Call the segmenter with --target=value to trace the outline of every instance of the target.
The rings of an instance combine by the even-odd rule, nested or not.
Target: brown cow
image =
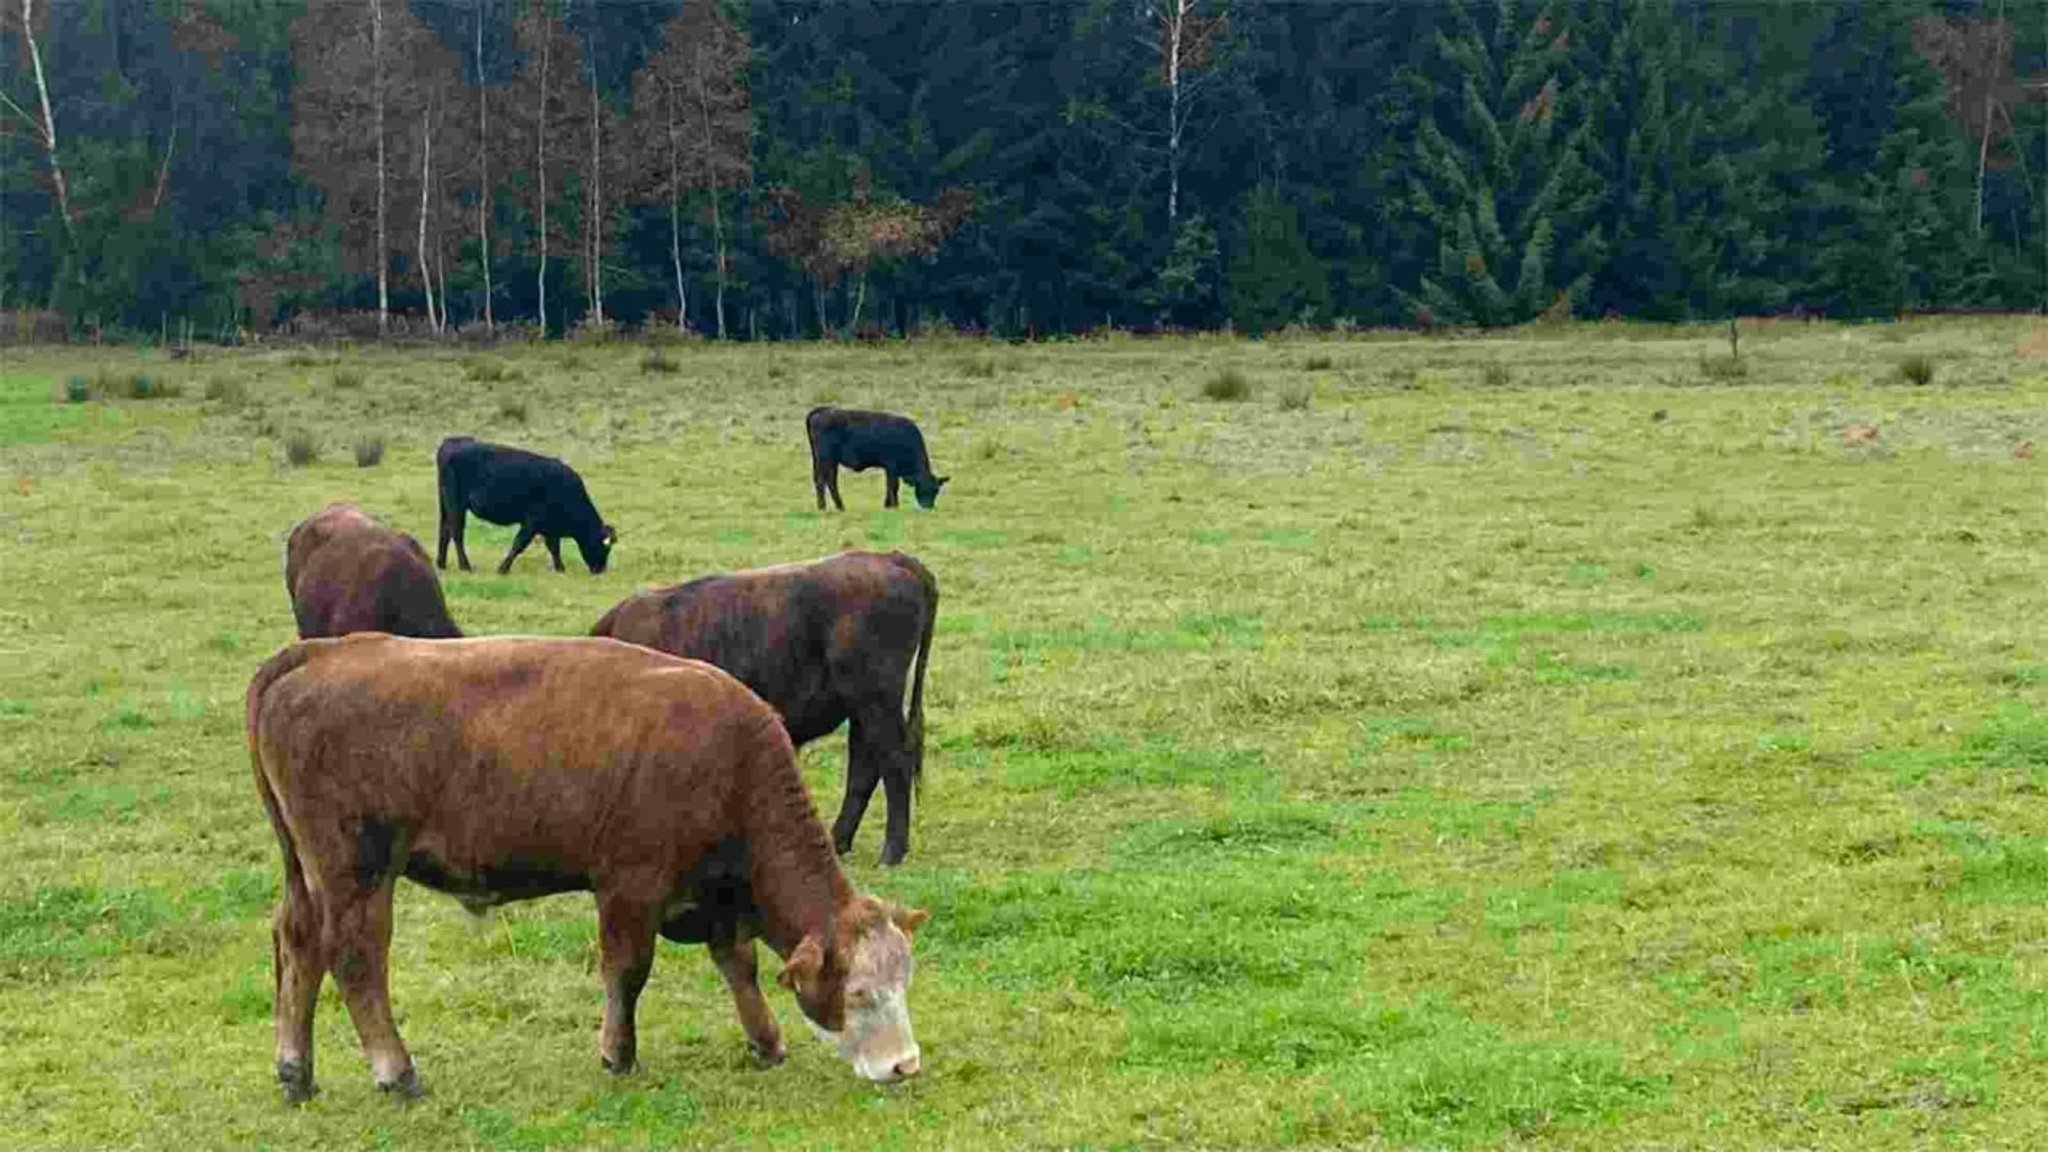
[[[380,631],[425,638],[452,638],[462,635],[450,617],[441,588],[423,547],[411,536],[383,526],[352,504],[334,503],[294,526],[286,546],[285,579],[300,637],[309,639],[365,631]]]
[[[878,780],[883,785],[888,809],[881,864],[894,866],[907,854],[912,791],[923,762],[922,688],[938,603],[937,581],[920,562],[901,553],[846,552],[823,560],[712,576],[636,594],[614,606],[593,627],[593,635],[611,636],[677,655],[709,661],[735,675],[781,713],[790,737],[798,746],[829,734],[851,720],[846,791],[832,834],[837,851],[848,852]],[[911,683],[907,721],[903,693],[907,674]]]
[[[247,695],[247,728],[258,788],[284,856],[284,894],[274,920],[276,1070],[288,1101],[313,1094],[313,1017],[320,982],[332,970],[381,1089],[416,1095],[420,1082],[390,1014],[387,973],[394,890],[399,875],[456,896],[470,909],[577,889],[595,893],[606,1004],[598,1047],[605,1068],[623,1074],[636,1062],[635,1004],[653,962],[656,934],[707,944],[730,988],[755,1054],[773,1064],[785,1053],[775,1021],[755,982],[755,938],[786,958],[779,983],[794,990],[802,1012],[868,1080],[884,1081],[914,1074],[920,1066],[905,997],[912,973],[911,934],[925,917],[854,891],[839,868],[798,771],[793,749],[770,708],[717,668],[611,640],[502,638],[434,642],[373,634],[302,642],[275,655],[256,673]]]

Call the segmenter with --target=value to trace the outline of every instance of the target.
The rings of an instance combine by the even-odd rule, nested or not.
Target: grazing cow
[[[350,503],[334,503],[294,526],[286,545],[285,581],[301,639],[334,636],[361,631],[378,631],[430,639],[459,637],[427,554],[415,538],[382,525]]]
[[[437,566],[445,570],[449,543],[453,541],[462,571],[472,570],[463,539],[468,512],[493,523],[519,525],[516,538],[497,571],[502,576],[536,535],[542,537],[557,572],[564,570],[558,543],[563,536],[573,539],[591,573],[602,574],[617,535],[615,529],[602,521],[578,473],[558,459],[467,437],[443,439],[436,452],[440,515]]]
[[[283,897],[274,919],[276,1072],[289,1102],[314,1094],[313,1017],[323,976],[333,972],[380,1089],[415,1096],[421,1083],[391,1017],[387,972],[395,883],[400,876],[455,896],[470,910],[561,892],[592,891],[598,908],[599,968],[607,996],[597,1048],[606,1069],[625,1074],[636,1062],[635,1005],[653,963],[656,935],[706,944],[728,985],[755,1054],[772,1065],[786,1052],[774,1018],[756,983],[754,939],[785,957],[778,983],[793,990],[804,1017],[867,1079],[884,1082],[917,1073],[920,1060],[905,999],[912,971],[911,935],[926,916],[855,891],[839,868],[800,775],[792,746],[771,709],[722,670],[613,640],[501,638],[432,642],[372,634],[297,643],[260,667],[246,695],[246,723],[258,790],[283,854]]]
[[[918,427],[905,417],[879,412],[820,407],[807,413],[806,430],[812,457],[814,486],[820,511],[824,511],[827,492],[840,512],[844,510],[837,483],[837,470],[841,465],[857,472],[880,465],[886,472],[885,507],[898,507],[899,482],[909,483],[921,508],[933,509],[940,489],[949,478],[932,474],[924,440]]]
[[[920,562],[901,553],[848,552],[818,561],[715,576],[637,594],[612,607],[594,626],[593,635],[610,636],[685,657],[706,660],[735,675],[780,712],[791,739],[800,746],[851,722],[846,791],[832,834],[837,851],[847,853],[878,781],[885,786],[887,817],[881,863],[896,865],[907,854],[912,788],[921,770],[923,743],[922,687],[938,602],[937,582]],[[907,673],[911,684],[907,721],[903,693]]]

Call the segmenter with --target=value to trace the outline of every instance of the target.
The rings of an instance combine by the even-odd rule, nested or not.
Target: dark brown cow
[[[274,920],[276,1069],[288,1100],[313,1094],[313,1014],[323,975],[333,972],[381,1089],[413,1095],[420,1081],[390,1014],[387,970],[394,888],[399,875],[455,896],[472,909],[569,890],[595,893],[606,1004],[598,1047],[605,1067],[623,1074],[636,1063],[635,1003],[653,964],[656,934],[707,944],[728,984],[756,1055],[773,1064],[785,1053],[778,1027],[755,981],[755,938],[786,958],[779,981],[861,1075],[880,1082],[916,1073],[919,1063],[905,998],[912,967],[910,934],[925,917],[854,891],[839,868],[798,771],[792,746],[771,709],[730,676],[709,665],[610,640],[498,638],[430,642],[375,634],[302,642],[271,657],[247,691],[247,728],[258,788],[284,856],[283,898]]]
[[[334,503],[295,526],[286,542],[285,581],[301,638],[337,636],[360,631],[378,631],[425,638],[450,638],[462,635],[452,620],[428,556],[415,538],[380,524],[352,504]]]
[[[923,754],[922,688],[938,602],[937,582],[920,562],[902,553],[849,552],[822,560],[714,576],[636,594],[617,604],[598,621],[592,631],[681,656],[710,661],[736,676],[781,712],[789,736],[799,747],[851,721],[846,792],[832,834],[837,851],[848,852],[878,780],[885,788],[887,816],[881,863],[893,866],[907,855],[912,791],[921,769]],[[907,674],[911,684],[907,720],[903,695]]]

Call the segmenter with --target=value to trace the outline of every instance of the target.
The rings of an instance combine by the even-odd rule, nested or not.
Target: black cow
[[[808,412],[805,425],[812,456],[814,486],[820,511],[824,511],[827,492],[840,512],[845,510],[837,485],[837,470],[841,465],[857,472],[876,466],[884,467],[887,479],[885,507],[898,507],[899,481],[910,483],[919,506],[931,510],[947,477],[932,475],[924,440],[918,427],[908,418],[880,412],[820,407]]]
[[[461,570],[472,570],[463,539],[467,513],[473,512],[488,522],[519,525],[516,538],[497,571],[502,576],[536,535],[543,538],[557,572],[564,570],[558,543],[563,536],[573,539],[592,574],[602,574],[617,536],[615,529],[601,520],[578,473],[556,458],[461,437],[444,438],[436,453],[440,512],[437,566],[446,569],[449,542],[454,543]]]

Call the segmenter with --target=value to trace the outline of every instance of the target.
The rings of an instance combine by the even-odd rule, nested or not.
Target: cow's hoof
[[[621,1058],[601,1057],[601,1064],[606,1072],[615,1076],[622,1076],[630,1074],[635,1070],[636,1060],[630,1056]]]
[[[276,1072],[285,1103],[292,1106],[301,1105],[311,1100],[317,1093],[310,1066],[299,1061],[281,1060],[276,1064]]]
[[[885,848],[879,859],[879,864],[883,867],[893,867],[901,864],[907,855],[907,849],[890,850]]]
[[[418,1099],[425,1095],[425,1088],[415,1068],[410,1066],[395,1080],[377,1082],[378,1092],[391,1095],[395,1098],[407,1102]]]
[[[779,1036],[772,1044],[764,1045],[751,1041],[749,1043],[750,1050],[755,1061],[761,1068],[773,1068],[783,1063],[786,1058],[786,1049]]]

